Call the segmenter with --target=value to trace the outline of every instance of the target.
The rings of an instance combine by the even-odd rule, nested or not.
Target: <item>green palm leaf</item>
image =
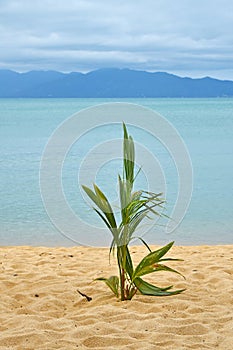
[[[118,276],[111,276],[111,277],[107,279],[102,277],[95,279],[96,280],[105,282],[106,284],[112,291],[116,296],[118,299],[119,295],[119,280]]]
[[[112,234],[112,240],[109,254],[113,253],[117,250],[117,259],[119,271],[119,277],[113,276],[107,279],[102,277],[96,280],[104,281],[107,285],[118,298],[120,293],[121,300],[130,300],[135,294],[138,289],[144,295],[164,296],[182,293],[183,289],[171,291],[172,285],[165,288],[160,288],[142,280],[141,276],[157,271],[166,271],[180,274],[179,272],[163,264],[164,261],[172,261],[180,259],[163,258],[172,246],[174,241],[155,251],[152,251],[146,242],[140,237],[138,237],[150,252],[141,261],[134,270],[134,268],[130,253],[128,246],[130,242],[135,237],[134,233],[143,220],[151,214],[165,217],[167,216],[156,209],[163,209],[163,204],[166,202],[161,198],[162,194],[145,191],[133,191],[134,182],[141,169],[140,167],[135,177],[135,150],[133,138],[129,135],[125,124],[123,122],[123,176],[118,176],[121,217],[121,221],[117,224],[113,210],[106,196],[95,183],[93,186],[93,190],[83,185],[83,189],[95,205],[94,209]]]
[[[97,186],[98,185],[94,185],[95,192],[86,186],[82,185],[84,186],[82,186],[84,190],[89,197],[97,206],[102,212],[106,218],[109,224],[112,228],[116,228],[117,226],[116,221],[114,216],[113,211],[110,204],[107,199],[103,193]]]
[[[165,246],[157,250],[150,253],[145,257],[141,260],[141,261],[137,266],[134,272],[134,274],[133,278],[135,278],[145,274],[148,273],[155,271],[161,258],[169,251],[174,243],[173,241]],[[150,272],[145,272],[148,271]]]
[[[173,291],[167,291],[169,290],[173,287],[171,286],[164,288],[160,288],[153,285],[145,281],[138,277],[139,278],[136,278],[134,282],[140,293],[144,295],[159,296],[167,296],[179,294],[185,290],[186,289],[182,289]]]

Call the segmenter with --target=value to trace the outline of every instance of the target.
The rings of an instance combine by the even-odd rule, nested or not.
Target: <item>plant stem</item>
[[[117,247],[117,257],[118,265],[120,280],[120,285],[121,297],[121,301],[125,300],[124,299],[124,276],[123,272],[122,263],[121,248],[119,247]]]
[[[121,276],[121,300],[124,301],[126,299],[125,294],[125,271],[122,267]]]

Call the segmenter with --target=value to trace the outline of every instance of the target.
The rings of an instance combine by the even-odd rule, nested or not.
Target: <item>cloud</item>
[[[216,77],[233,79],[232,67],[233,51],[233,36],[231,28],[233,21],[233,4],[231,0],[177,0],[137,0],[118,1],[112,0],[40,0],[30,1],[0,0],[0,68],[6,68],[24,71],[34,69],[54,69],[64,71],[87,71],[102,67],[127,67],[136,69],[168,71],[183,75],[196,76],[211,75]]]

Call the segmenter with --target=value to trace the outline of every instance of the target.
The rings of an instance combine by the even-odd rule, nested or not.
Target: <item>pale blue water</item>
[[[137,103],[155,110],[167,118],[179,132],[187,146],[192,160],[194,175],[194,187],[191,203],[187,213],[180,226],[171,234],[166,234],[161,228],[145,237],[148,241],[155,244],[175,240],[177,244],[222,244],[233,243],[233,99],[126,99],[118,101]],[[74,244],[57,230],[50,221],[43,206],[40,193],[39,180],[40,159],[46,144],[51,134],[59,124],[74,113],[84,108],[105,102],[117,101],[112,99],[0,99],[0,227],[0,245],[48,245],[53,246]],[[74,210],[85,219],[91,219],[94,224],[99,225],[98,217],[93,218],[91,212],[83,202],[77,187],[77,177],[78,165],[91,145],[108,137],[121,137],[121,127],[111,127],[99,130],[94,141],[92,137],[85,137],[82,145],[74,146],[64,163],[63,184],[67,199]],[[158,147],[158,157],[166,173],[168,212],[174,203],[177,180],[174,174],[175,168],[167,155]],[[114,180],[119,168],[119,161],[115,160],[99,172],[98,177],[99,183],[113,200],[115,188]],[[77,239],[81,244],[86,242],[84,235],[91,236],[96,234],[91,226],[89,232],[77,232]],[[106,237],[93,239],[93,244],[103,245],[108,244],[109,238],[106,232]],[[137,130],[131,130],[133,134],[137,140]],[[58,202],[53,204],[59,206]]]

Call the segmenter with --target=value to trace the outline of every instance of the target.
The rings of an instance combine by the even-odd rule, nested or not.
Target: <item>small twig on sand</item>
[[[82,296],[86,298],[88,302],[92,300],[92,297],[90,297],[83,293],[77,289],[77,292]]]

